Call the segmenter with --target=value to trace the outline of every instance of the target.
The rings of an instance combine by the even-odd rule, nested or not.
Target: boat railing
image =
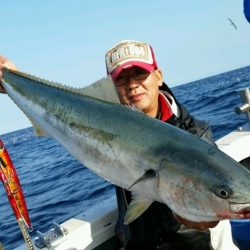
[[[250,123],[250,87],[249,87],[247,88],[246,88],[240,91],[240,95],[242,99],[243,103],[241,106],[235,108],[235,113],[239,115],[243,113],[246,113],[248,122]]]

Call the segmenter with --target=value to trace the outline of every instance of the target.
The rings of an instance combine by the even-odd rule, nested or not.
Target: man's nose
[[[129,89],[137,88],[139,85],[138,81],[134,80],[131,75],[128,79],[128,84],[127,85]]]

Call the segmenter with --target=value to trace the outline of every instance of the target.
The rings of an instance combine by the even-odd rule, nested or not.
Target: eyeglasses
[[[118,86],[122,86],[129,82],[130,77],[134,80],[138,82],[140,82],[146,79],[147,79],[151,72],[148,72],[147,70],[137,67],[139,68],[135,68],[131,71],[125,74],[120,74],[115,82],[115,85]]]

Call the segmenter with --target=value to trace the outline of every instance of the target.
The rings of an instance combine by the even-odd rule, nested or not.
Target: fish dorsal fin
[[[96,98],[97,99],[109,102],[116,103],[120,103],[119,97],[111,77],[108,76],[107,78],[103,78],[90,85],[80,89],[79,90],[81,93],[87,96]]]
[[[136,195],[132,195],[132,200],[128,207],[124,220],[124,224],[127,225],[132,222],[136,219],[142,214],[146,211],[147,208],[151,205],[153,201],[143,197]]]

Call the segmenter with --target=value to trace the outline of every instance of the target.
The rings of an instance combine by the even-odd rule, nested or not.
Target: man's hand
[[[175,218],[179,223],[184,225],[188,228],[190,228],[202,231],[207,229],[215,227],[219,222],[220,221],[204,222],[196,222],[190,221],[186,219],[181,217],[178,215],[174,213],[173,214]]]
[[[0,55],[0,93],[5,93],[5,91],[2,85],[1,86],[2,78],[2,71],[3,67],[9,68],[10,69],[17,70],[17,67],[9,60],[5,57]]]

